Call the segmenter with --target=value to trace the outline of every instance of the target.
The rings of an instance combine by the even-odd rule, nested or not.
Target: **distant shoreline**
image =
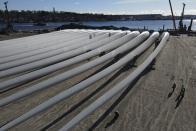
[[[10,18],[11,22],[18,23],[28,23],[47,22],[74,22],[93,21],[124,21],[128,20],[132,21],[152,20],[172,20],[172,18],[170,15],[166,16],[165,16],[161,14],[148,14],[128,15],[108,15],[104,14],[84,13],[77,13],[73,12],[57,11],[54,12],[50,11],[25,11],[11,10],[10,12],[9,10]],[[5,18],[5,12],[2,10],[0,10],[0,23],[6,21]],[[196,19],[196,15],[186,15],[185,14],[184,19],[189,19],[193,18]],[[176,20],[177,20],[181,17],[179,16],[175,16]]]
[[[146,29],[158,31],[158,30],[163,29],[163,25],[165,30],[168,29],[173,29],[173,24],[171,20],[147,20],[135,21],[127,20],[125,21],[92,21],[74,22],[51,22],[45,23],[45,25],[40,26],[33,23],[13,23],[13,29],[16,31],[21,31],[34,32],[38,32],[41,30],[46,30],[44,31],[50,30],[54,30],[59,27],[63,25],[68,25],[72,23],[80,25],[92,26],[96,27],[105,26],[113,26],[118,28],[125,27],[131,29],[142,29],[146,28]],[[184,25],[185,23],[188,27],[190,23],[190,20],[186,19],[188,20],[184,20]],[[4,26],[5,29],[6,25],[2,26],[1,24],[0,27],[0,32]],[[196,30],[196,27],[194,23],[192,28],[194,30]],[[179,20],[176,20],[176,24],[178,27]],[[193,22],[195,23],[196,21]]]

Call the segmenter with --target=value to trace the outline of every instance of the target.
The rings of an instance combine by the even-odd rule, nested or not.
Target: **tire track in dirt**
[[[186,60],[185,64],[186,63],[184,67],[185,67],[184,69],[185,73],[184,71],[185,76],[184,74],[185,78],[184,77],[185,81],[184,84],[183,82],[184,86],[185,90],[186,88],[186,92],[187,92],[188,89],[190,84],[190,80],[192,75],[193,69],[194,68],[193,65],[192,52],[190,48],[190,44],[189,46],[188,44],[185,40],[184,42],[184,39],[181,39],[181,41],[177,40],[179,42],[179,46],[180,46],[184,49],[183,56],[184,58],[185,56],[184,60]],[[167,128],[167,131],[172,131],[172,129],[173,131],[172,126],[175,121],[177,114],[180,109],[181,108],[177,108],[173,115],[173,117],[171,119]],[[186,93],[184,93],[186,94],[188,93]]]
[[[177,42],[170,43],[174,44],[175,48],[174,48],[177,53],[176,52],[177,57],[176,59],[178,60],[177,64],[173,63],[175,64],[173,65],[177,65],[174,72],[175,80],[178,84],[176,84],[182,86],[181,82],[180,84],[181,79],[185,79],[185,81],[183,81],[183,85],[184,84],[186,88],[189,80],[190,74],[189,74],[191,69],[188,68],[190,64],[191,65],[190,55],[189,57],[189,52],[187,54],[187,51],[189,51],[186,46],[183,45],[185,44],[178,39],[179,38],[174,38],[175,41],[179,41],[176,43]],[[152,126],[151,125],[151,130],[162,130],[167,131],[171,130],[171,128],[179,108],[175,109],[174,101],[177,94],[175,94],[167,101],[163,104],[161,112],[159,114],[155,120]],[[163,127],[159,127],[159,125],[164,125]],[[161,128],[162,129],[157,129],[157,128]],[[161,124],[164,123],[166,124]],[[188,67],[187,66],[188,64]]]
[[[179,39],[177,40],[179,43],[179,47],[180,45],[183,50],[184,50],[183,55],[183,57],[182,57],[184,61],[186,60],[186,62],[183,63],[186,63],[184,67],[184,73],[183,73],[182,74],[181,78],[182,77],[184,76],[185,81],[183,82],[184,86],[185,89],[187,90],[189,86],[188,86],[190,82],[190,78],[192,70],[193,67],[189,68],[190,65],[194,65],[192,63],[191,57],[190,59],[190,54],[189,54],[191,51],[188,45],[183,41],[184,42],[179,41]],[[174,113],[171,119],[170,120],[169,124],[167,128],[167,131],[173,130],[171,129],[175,119],[178,111],[180,108],[177,108]],[[184,75],[183,74],[186,74]]]

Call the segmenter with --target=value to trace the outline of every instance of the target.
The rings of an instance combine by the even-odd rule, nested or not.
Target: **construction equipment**
[[[190,24],[188,28],[188,32],[191,32],[192,29],[193,19],[192,17],[191,20]]]
[[[9,17],[8,6],[7,8],[8,1],[7,1],[5,3],[4,1],[5,8],[5,12],[7,25],[9,22]]]
[[[186,25],[183,25],[184,13],[185,8],[186,4],[184,2],[183,4],[183,8],[180,19],[179,24],[179,32],[182,33],[186,31]]]
[[[8,1],[7,1],[5,2],[4,3],[5,7],[5,11],[6,23],[7,24],[6,27],[6,31],[11,32],[9,31],[13,31],[13,26],[11,25],[9,13],[7,5],[8,3]]]
[[[176,30],[176,26],[175,19],[172,6],[171,1],[172,0],[169,0],[170,7],[172,16],[173,21],[173,25],[175,32]]]
[[[175,17],[173,12],[172,3],[171,5],[171,0],[169,0],[170,7],[172,16],[173,24],[173,29],[170,29],[169,31],[171,35],[177,35],[177,36],[181,34],[195,35],[196,33],[196,32],[195,32],[191,30],[192,28],[193,20],[191,17],[191,21],[189,27],[188,25],[188,29],[187,30],[187,25],[185,24],[183,24],[184,14],[186,4],[184,2],[183,5],[183,9],[180,17],[178,29],[176,29]]]

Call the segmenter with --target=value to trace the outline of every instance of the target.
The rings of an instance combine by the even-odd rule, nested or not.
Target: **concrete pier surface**
[[[130,85],[128,89],[121,92],[105,104],[83,120],[75,127],[71,130],[76,131],[96,130],[95,131],[146,131],[196,131],[196,75],[196,37],[180,36],[170,36],[169,40],[166,45],[158,56],[153,66],[148,68],[135,82]],[[135,63],[130,63],[98,81],[82,91],[64,100],[47,110],[10,129],[12,131],[16,131],[27,130],[31,131],[38,130],[44,130],[53,131],[58,130],[86,107],[133,72],[154,50],[154,44],[136,59]],[[47,89],[37,92],[4,106],[0,107],[0,127],[12,120],[18,117],[40,104],[59,93],[86,79],[116,62],[113,60],[109,60],[97,66],[64,81]],[[18,87],[0,94],[0,100],[5,97],[29,87],[35,84],[48,79],[61,73],[77,67],[90,61],[97,59],[97,56],[59,70],[40,78],[19,86]],[[182,88],[185,88],[184,96],[181,101],[175,101],[180,94]],[[16,77],[18,75],[0,79],[0,82]],[[175,82],[177,88],[172,88]]]

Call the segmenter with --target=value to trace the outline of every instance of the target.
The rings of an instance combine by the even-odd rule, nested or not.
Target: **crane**
[[[176,30],[176,26],[175,19],[172,6],[171,1],[172,0],[169,0],[170,7],[172,16],[173,21],[173,25],[175,32]]]
[[[186,25],[183,25],[184,13],[185,8],[186,4],[184,2],[183,4],[183,8],[180,19],[179,24],[179,31],[182,32],[186,31]]]
[[[7,26],[9,23],[9,17],[8,6],[7,8],[8,1],[7,1],[5,2],[4,3],[5,7],[5,11]]]
[[[188,28],[188,32],[190,32],[192,30],[193,18],[191,18],[191,20],[190,24]]]
[[[4,3],[6,11],[8,11],[7,5],[8,3],[8,1],[4,2]]]
[[[7,6],[8,2],[7,0],[5,3],[4,1],[5,8],[5,12],[6,18],[7,28],[6,26],[7,31],[12,31],[13,29],[13,28],[10,22],[10,18],[8,8]]]

